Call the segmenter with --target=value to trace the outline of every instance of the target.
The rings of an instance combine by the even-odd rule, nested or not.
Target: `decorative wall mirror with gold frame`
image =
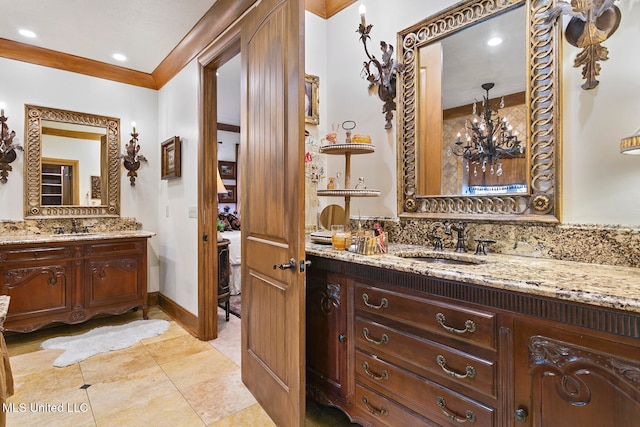
[[[90,114],[30,105],[25,105],[25,177],[24,206],[25,218],[80,217],[118,217],[120,209],[120,172],[118,155],[120,144],[120,119]],[[89,144],[89,140],[98,139],[94,155],[101,160],[98,166],[101,185],[100,198],[91,200],[91,185],[95,185],[95,171],[91,171],[82,182],[86,181],[87,191],[75,189],[69,203],[53,201],[52,197],[43,196],[43,156],[43,140],[51,134],[59,136],[73,134],[77,135],[83,133],[87,134],[78,143]],[[74,153],[69,152],[54,157],[74,157]],[[89,169],[80,162],[79,170]]]
[[[406,70],[400,78],[398,128],[398,210],[400,217],[448,218],[487,220],[509,220],[557,223],[560,219],[560,148],[559,77],[560,33],[557,24],[546,20],[547,14],[555,2],[544,0],[473,0],[459,3],[398,33],[398,44],[401,48],[400,55]],[[523,144],[526,148],[526,192],[482,195],[452,194],[441,195],[425,190],[425,177],[429,172],[429,149],[424,141],[424,134],[429,126],[441,126],[442,114],[419,118],[425,114],[421,105],[421,88],[430,82],[421,80],[420,50],[464,30],[468,29],[522,7],[527,15],[521,29],[526,35],[526,86],[524,90],[526,109],[526,138]]]

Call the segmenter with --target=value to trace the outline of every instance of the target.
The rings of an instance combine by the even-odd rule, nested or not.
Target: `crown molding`
[[[254,4],[256,0],[218,0],[192,29],[156,68],[151,74],[35,46],[0,38],[0,57],[63,70],[156,90],[161,88],[177,74]],[[355,0],[305,0],[305,9],[325,19],[329,18],[357,1]]]
[[[156,83],[150,74],[121,67],[48,49],[0,38],[0,56],[5,58],[63,70],[137,86],[153,89],[157,89]]]

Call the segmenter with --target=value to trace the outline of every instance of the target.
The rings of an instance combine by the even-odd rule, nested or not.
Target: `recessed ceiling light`
[[[20,29],[19,32],[22,36],[30,38],[35,38],[36,36],[36,34],[32,31],[25,29]]]
[[[124,55],[119,53],[116,53],[112,56],[115,60],[120,61],[126,61],[127,59],[128,58]]]
[[[502,38],[498,37],[492,37],[492,38],[488,40],[487,45],[490,46],[495,46],[499,45],[503,42]]]

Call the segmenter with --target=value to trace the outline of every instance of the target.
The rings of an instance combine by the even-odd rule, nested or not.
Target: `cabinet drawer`
[[[474,426],[492,426],[495,418],[495,409],[473,400],[440,385],[371,355],[358,351],[356,351],[356,382],[364,384],[385,395],[390,396],[404,405],[430,419],[436,420],[440,423],[450,422],[455,425],[459,423],[467,422]],[[356,402],[361,403],[361,398]]]
[[[495,349],[495,314],[451,304],[433,301],[423,298],[406,295],[370,286],[360,283],[356,283],[355,296],[355,309],[391,319],[438,334],[491,349]]]
[[[483,359],[424,338],[408,334],[390,327],[360,318],[356,318],[356,346],[384,358],[385,354],[391,356],[396,360],[402,361],[405,366],[412,366],[418,372],[428,371],[423,375],[436,376],[445,379],[450,382],[476,390],[488,396],[496,397],[495,382],[497,368],[495,361]],[[360,363],[356,368],[361,369]]]
[[[119,242],[99,243],[89,244],[85,246],[86,255],[89,256],[107,254],[127,253],[134,252],[142,253],[146,246],[146,241],[117,241]]]
[[[376,427],[380,426],[397,427],[401,426],[420,427],[424,426],[435,427],[440,427],[439,425],[428,420],[387,398],[369,389],[356,382],[356,396],[355,405],[356,413]]]
[[[29,247],[17,249],[7,249],[0,251],[0,262],[6,263],[42,260],[48,260],[69,258],[73,256],[72,246],[63,246],[53,247],[40,246],[36,247]]]

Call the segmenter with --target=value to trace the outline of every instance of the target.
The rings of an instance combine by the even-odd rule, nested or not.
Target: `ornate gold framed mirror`
[[[398,127],[398,205],[400,217],[445,218],[558,222],[560,218],[560,189],[559,34],[558,24],[545,20],[554,2],[539,0],[473,0],[459,3],[398,33],[401,59],[406,69],[400,81]],[[515,52],[500,58],[479,44],[481,31],[491,36],[499,26],[507,45],[517,39]],[[520,123],[514,126],[521,129],[520,137],[505,119],[507,115],[520,117]],[[501,128],[492,138],[486,136],[485,117],[492,128]],[[520,138],[516,150],[500,143],[504,138],[511,140]],[[462,117],[454,127],[447,121],[452,112]],[[449,81],[462,70],[469,72],[453,84]],[[476,94],[466,100],[460,95],[474,88]],[[448,58],[456,58],[458,65],[447,65]],[[482,61],[494,65],[485,70]],[[487,117],[496,117],[495,127]],[[463,40],[456,48],[453,39]],[[489,116],[483,115],[489,107]]]
[[[118,156],[120,144],[120,120],[116,118],[30,105],[25,105],[25,177],[24,204],[25,218],[78,217],[119,217],[120,205],[120,172]]]

